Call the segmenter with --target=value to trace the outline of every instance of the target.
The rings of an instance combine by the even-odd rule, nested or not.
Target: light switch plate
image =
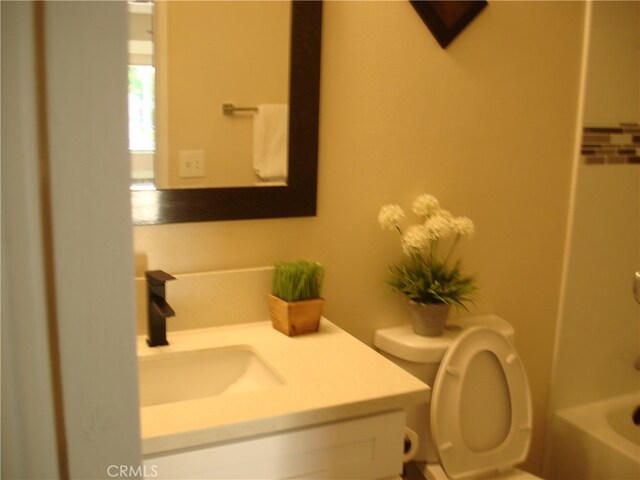
[[[179,174],[180,178],[200,178],[205,176],[204,161],[204,150],[181,150],[179,153]]]

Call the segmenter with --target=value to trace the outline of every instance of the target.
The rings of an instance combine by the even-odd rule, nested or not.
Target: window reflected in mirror
[[[128,94],[129,116],[129,146],[131,162],[132,189],[154,189],[154,164],[153,166],[155,147],[154,109],[154,83],[155,71],[153,66],[147,65],[129,65],[129,85]]]
[[[129,144],[131,167],[131,190],[155,189],[154,159],[155,153],[155,70],[153,58],[153,2],[130,2],[128,6],[129,10],[129,29],[128,106]]]

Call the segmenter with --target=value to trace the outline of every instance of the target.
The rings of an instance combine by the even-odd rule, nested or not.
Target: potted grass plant
[[[275,329],[289,336],[318,331],[324,303],[324,299],[320,296],[324,274],[324,267],[318,263],[304,260],[286,261],[274,263],[274,272],[272,284],[272,292],[268,297],[269,308],[272,324]]]
[[[401,294],[407,299],[412,313],[412,325],[415,333],[425,336],[437,336],[442,334],[451,306],[466,308],[466,303],[472,301],[477,288],[474,276],[463,274],[460,259],[454,260],[455,249],[462,237],[468,237],[474,233],[474,224],[468,217],[456,217],[440,207],[438,200],[433,195],[423,194],[416,199],[412,206],[413,212],[420,217],[420,223],[412,225],[403,230],[400,225],[406,214],[399,205],[385,205],[380,210],[378,220],[382,228],[400,233],[403,257],[400,263],[390,267],[391,276],[387,283],[392,289]]]

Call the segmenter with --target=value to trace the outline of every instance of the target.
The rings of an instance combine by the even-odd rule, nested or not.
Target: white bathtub
[[[634,424],[632,416],[634,411],[640,404],[640,393],[635,393],[557,411],[553,420],[553,462],[551,476],[555,479],[566,479],[587,480],[598,479],[607,480],[640,479],[640,427]]]

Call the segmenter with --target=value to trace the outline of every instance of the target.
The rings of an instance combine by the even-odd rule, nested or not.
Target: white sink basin
[[[260,390],[284,384],[275,371],[262,360],[251,347],[244,345],[232,346],[148,356],[139,358],[140,403],[142,407],[222,395]]]

